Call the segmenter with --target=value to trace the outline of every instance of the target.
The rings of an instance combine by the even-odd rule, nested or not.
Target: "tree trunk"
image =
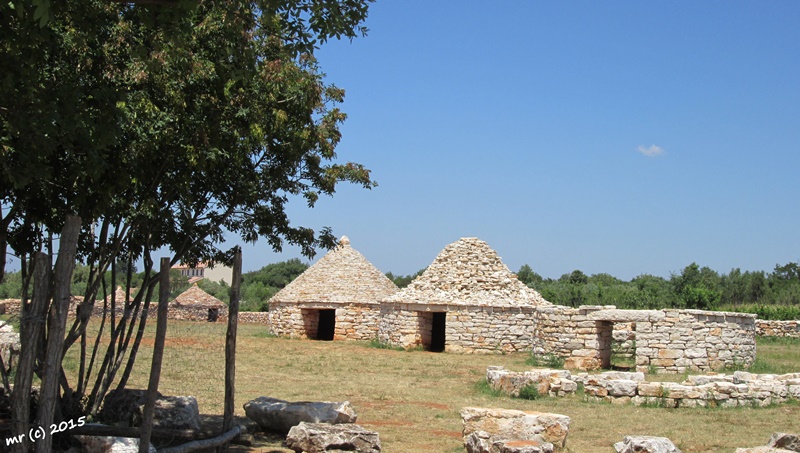
[[[40,394],[40,401],[37,419],[38,429],[43,429],[45,433],[41,439],[37,439],[36,448],[37,453],[51,453],[52,439],[48,430],[53,421],[59,397],[58,391],[63,355],[63,348],[66,325],[70,302],[70,286],[75,264],[78,236],[80,231],[81,221],[80,217],[68,214],[59,242],[59,251],[53,274],[53,302],[49,313],[47,345],[42,373],[42,384]]]
[[[38,252],[33,255],[34,293],[30,304],[23,303],[21,307],[20,337],[21,349],[16,375],[14,391],[12,395],[12,417],[13,421],[12,433],[28,433],[28,426],[30,418],[30,395],[37,352],[39,348],[38,343],[42,335],[46,319],[49,298],[50,276],[50,265],[48,256],[44,253]],[[13,447],[19,452],[27,451],[28,436],[22,436],[23,443]]]
[[[139,453],[148,453],[150,444],[150,438],[152,429],[154,410],[161,370],[163,353],[167,331],[167,323],[169,292],[169,282],[170,258],[162,258],[160,266],[161,277],[160,282],[156,332],[149,383],[144,406],[141,435],[139,445]]]
[[[226,362],[225,385],[225,396],[223,422],[222,432],[226,432],[231,430],[233,422],[235,389],[235,366],[236,346],[240,292],[240,286],[242,271],[242,253],[240,248],[235,254],[234,258],[228,314],[228,328],[226,336]],[[227,451],[227,443],[217,450],[221,453]]]

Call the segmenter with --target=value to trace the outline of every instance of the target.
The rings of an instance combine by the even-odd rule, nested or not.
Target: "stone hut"
[[[168,310],[170,319],[174,319],[198,321],[206,320],[210,322],[214,322],[218,320],[220,316],[227,316],[227,312],[225,304],[220,300],[204,291],[195,283],[189,289],[177,296],[174,300],[170,302]]]
[[[360,253],[351,247],[349,239],[344,235],[338,245],[269,300],[269,320],[272,334],[322,340],[346,339],[369,340],[377,338],[380,313],[380,307],[378,301],[398,291],[398,287]]]
[[[425,350],[471,353],[526,351],[531,349],[536,327],[533,313],[536,307],[552,305],[537,292],[519,281],[487,243],[477,238],[463,238],[444,248],[428,268],[406,288],[382,300],[381,309],[380,341],[408,348],[422,346]]]

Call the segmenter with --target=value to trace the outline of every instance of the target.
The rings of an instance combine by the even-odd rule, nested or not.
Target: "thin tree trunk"
[[[223,424],[222,431],[227,432],[231,430],[233,423],[235,388],[235,371],[236,349],[240,292],[240,286],[242,271],[242,253],[240,248],[234,256],[233,270],[230,293],[230,298],[228,312],[228,329],[226,335],[226,361],[225,384],[225,394]],[[218,448],[218,452],[222,453],[227,451],[227,444]]]
[[[42,375],[42,382],[37,420],[38,428],[45,430],[45,434],[36,443],[36,453],[51,453],[52,438],[47,431],[52,423],[57,408],[59,383],[63,356],[63,346],[70,301],[70,286],[75,264],[78,237],[81,225],[80,216],[68,215],[60,237],[58,258],[54,269],[53,286],[53,303],[50,311],[48,323],[48,336]]]
[[[167,331],[167,320],[169,296],[169,280],[170,258],[162,258],[160,266],[161,277],[160,280],[156,333],[149,382],[143,414],[142,427],[141,435],[139,445],[139,453],[148,453],[150,444],[150,439],[152,428],[155,403],[161,371],[163,353]]]
[[[30,396],[38,345],[45,323],[49,299],[50,277],[50,264],[47,255],[41,252],[37,252],[33,256],[34,293],[30,304],[23,303],[21,309],[20,335],[21,349],[12,397],[12,405],[13,433],[28,433],[28,425],[30,418]],[[23,443],[13,447],[19,452],[27,451],[28,436],[22,436]]]

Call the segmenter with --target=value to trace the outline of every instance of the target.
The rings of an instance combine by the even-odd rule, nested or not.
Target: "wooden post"
[[[161,371],[163,354],[167,329],[169,290],[170,258],[161,258],[160,266],[159,297],[156,332],[149,382],[143,413],[139,446],[139,453],[147,453],[149,449],[152,430],[155,403]]]
[[[226,336],[226,359],[224,411],[222,433],[232,430],[234,409],[235,385],[235,367],[236,345],[241,278],[242,272],[242,252],[239,248],[234,255],[233,271],[231,284],[229,308],[228,309],[228,328]],[[219,453],[227,451],[227,444],[218,448]]]
[[[70,300],[70,288],[76,260],[77,243],[81,225],[81,218],[73,215],[67,215],[59,241],[59,250],[53,274],[53,301],[49,312],[47,341],[44,364],[42,371],[42,383],[40,393],[40,401],[37,416],[37,432],[43,433],[40,438],[36,440],[36,453],[51,453],[52,439],[49,430],[54,418],[59,398],[59,383],[62,368],[63,351]]]

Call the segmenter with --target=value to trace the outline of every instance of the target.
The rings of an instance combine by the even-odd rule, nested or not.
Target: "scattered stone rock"
[[[137,427],[141,426],[145,402],[146,390],[136,389],[124,389],[110,391],[104,401],[103,407],[98,415],[99,419],[109,425]],[[153,421],[155,427],[174,429],[201,429],[201,424],[198,404],[194,396],[164,396],[157,392]]]
[[[637,452],[650,453],[682,453],[669,439],[664,437],[644,436],[625,436],[623,441],[614,444],[614,448],[617,453],[633,453]]]
[[[197,430],[201,429],[201,423],[198,404],[196,398],[192,396],[163,396],[156,399],[153,419],[154,427],[160,428],[179,429],[193,429]],[[143,418],[144,403],[136,407],[135,426],[141,426],[141,422]]]
[[[307,423],[301,421],[298,425],[291,428],[285,441],[287,447],[299,453],[322,453],[345,452],[376,453],[381,451],[378,433],[367,430],[358,425],[348,424]]]
[[[769,447],[780,448],[795,452],[800,452],[800,435],[795,434],[779,433],[774,433],[771,438],[768,444]]]
[[[504,440],[492,435],[485,431],[476,431],[466,436],[464,442],[467,453],[551,453],[555,450],[552,443],[545,442],[540,439],[518,440]]]
[[[565,446],[569,428],[570,420],[568,416],[557,414],[504,409],[493,409],[468,407],[462,409],[461,413],[463,426],[463,434],[465,438],[475,431],[486,431],[496,440],[532,440],[548,442],[561,448]]]
[[[313,423],[326,423],[335,424],[356,423],[357,415],[349,401],[339,402],[289,402],[274,398],[263,396],[247,402],[244,406],[246,416],[260,425],[266,431],[285,433],[302,422]]]
[[[75,436],[81,443],[83,447],[82,451],[85,453],[138,453],[139,449],[139,439],[133,438],[105,436],[93,436],[79,435]],[[149,453],[157,453],[152,444],[149,447]]]

